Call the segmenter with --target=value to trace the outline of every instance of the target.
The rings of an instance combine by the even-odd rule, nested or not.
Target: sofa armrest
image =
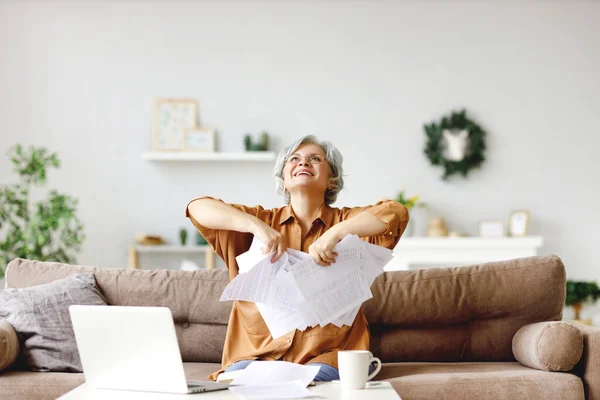
[[[573,372],[579,376],[583,382],[586,394],[586,399],[591,400],[600,400],[600,371],[600,327],[595,327],[577,323],[570,323],[574,326],[582,333],[584,340],[584,347],[582,356],[580,361],[574,369]]]
[[[18,356],[20,351],[20,347],[17,334],[12,325],[7,321],[3,319],[0,319],[0,372],[10,367],[14,363]]]
[[[514,336],[512,342],[512,349],[514,357],[522,364],[531,368],[548,371],[571,371],[580,360],[583,352],[584,342],[583,336],[579,329],[572,324],[560,321],[548,321],[524,325]]]

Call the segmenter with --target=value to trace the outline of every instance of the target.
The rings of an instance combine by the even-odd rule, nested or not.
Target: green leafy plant
[[[251,134],[246,134],[244,137],[244,142],[246,151],[267,151],[269,146],[269,136],[266,131],[262,131],[259,136],[259,138],[255,143],[252,139]]]
[[[410,209],[414,207],[425,207],[425,203],[419,201],[420,197],[419,194],[409,197],[406,195],[404,190],[400,190],[395,200],[401,204],[403,204],[406,208]]]
[[[596,301],[600,296],[600,289],[597,283],[593,282],[575,281],[567,280],[566,287],[566,297],[565,304],[572,306],[575,312],[575,319],[580,319],[579,315],[582,307],[583,303],[589,300]]]
[[[19,183],[0,186],[0,277],[4,276],[4,271],[8,262],[17,257],[45,261],[55,261],[74,264],[76,255],[80,250],[84,239],[83,226],[76,215],[77,199],[51,190],[44,201],[32,202],[30,196],[33,187],[41,187],[46,183],[48,168],[60,168],[60,161],[56,153],[50,153],[44,148],[30,146],[27,150],[19,144],[9,152],[13,168],[20,178]]]

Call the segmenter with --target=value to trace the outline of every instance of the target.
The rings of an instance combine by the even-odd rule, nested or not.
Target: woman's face
[[[329,184],[330,172],[328,161],[326,160],[324,151],[320,146],[313,144],[303,144],[298,147],[295,152],[289,156],[284,167],[283,176],[285,188],[292,194],[296,191],[309,190],[323,196]]]

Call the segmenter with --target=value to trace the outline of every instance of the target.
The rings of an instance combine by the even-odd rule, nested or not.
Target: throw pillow
[[[0,319],[0,371],[9,368],[16,360],[20,351],[19,341],[16,333],[12,325],[3,319]]]
[[[22,350],[23,360],[32,371],[83,372],[68,309],[70,305],[80,304],[91,305],[106,305],[106,301],[96,286],[94,275],[90,273],[73,275],[50,283],[26,288],[11,288],[0,291],[0,318],[6,319],[14,328],[18,335]]]
[[[574,326],[568,323],[559,321],[543,322],[526,325],[519,330],[513,338],[512,345],[513,354],[520,363],[529,367],[541,370],[550,371],[570,371],[579,361],[583,352],[583,336],[579,330]]]

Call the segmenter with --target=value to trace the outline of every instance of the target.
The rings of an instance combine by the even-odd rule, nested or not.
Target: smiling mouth
[[[308,176],[312,176],[310,177],[314,176],[313,174],[307,171],[301,171],[299,172],[294,174],[294,177],[303,176],[303,175]]]

